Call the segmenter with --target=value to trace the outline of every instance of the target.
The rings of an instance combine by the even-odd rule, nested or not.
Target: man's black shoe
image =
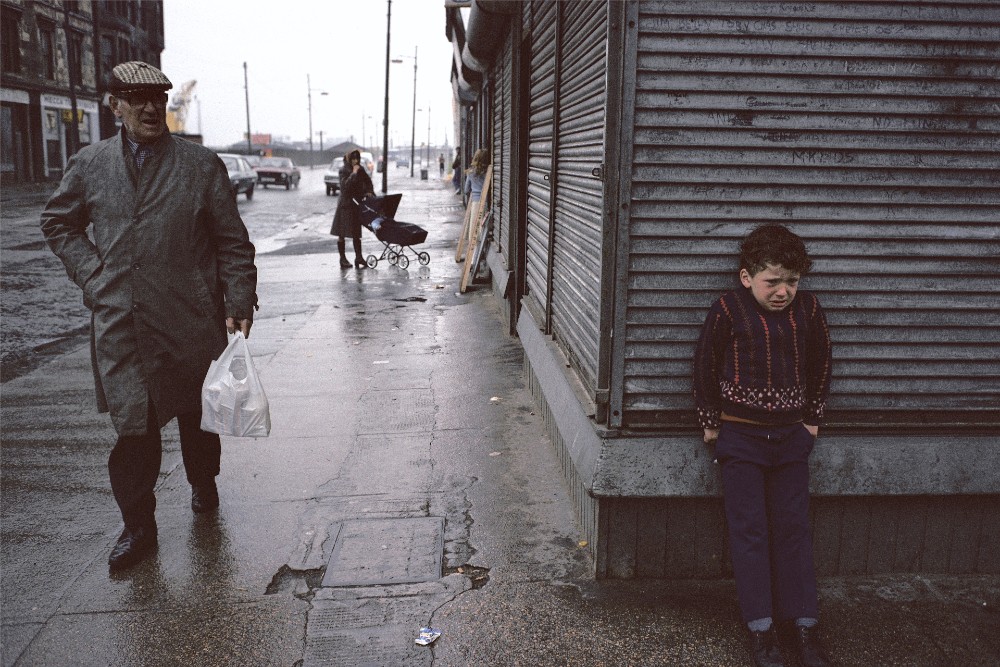
[[[191,508],[196,513],[204,513],[218,508],[220,503],[217,487],[214,479],[206,483],[192,486]]]
[[[115,572],[130,568],[143,560],[154,551],[157,544],[157,531],[154,525],[131,530],[127,528],[122,533],[109,555],[108,561],[110,571]]]
[[[796,626],[796,637],[800,659],[803,667],[829,667],[833,664],[820,643],[819,636],[818,627]]]
[[[773,625],[771,628],[765,631],[750,631],[751,643],[751,651],[755,667],[787,667],[784,661],[778,645],[777,635]]]

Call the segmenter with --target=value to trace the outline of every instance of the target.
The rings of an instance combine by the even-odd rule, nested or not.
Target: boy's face
[[[741,283],[750,290],[752,294],[761,307],[770,312],[780,312],[787,308],[794,298],[799,284],[800,273],[786,269],[780,265],[767,264],[766,268],[751,276],[747,269],[741,269],[740,274]]]

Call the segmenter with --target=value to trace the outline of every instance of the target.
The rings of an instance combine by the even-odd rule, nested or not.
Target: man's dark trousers
[[[153,525],[156,502],[154,492],[162,459],[161,435],[152,401],[150,399],[146,434],[138,436],[120,436],[109,458],[108,465],[112,490],[127,529],[132,530]],[[201,410],[179,415],[178,419],[182,456],[188,481],[193,486],[211,482],[220,472],[221,444],[218,434],[205,432],[200,429]]]
[[[816,441],[801,423],[774,427],[725,421],[716,444],[716,454],[721,466],[731,553],[739,603],[744,622],[769,617],[779,621],[818,616],[816,584],[811,533],[808,517],[809,493],[808,458]]]

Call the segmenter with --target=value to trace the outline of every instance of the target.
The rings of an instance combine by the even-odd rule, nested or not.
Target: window
[[[83,52],[83,34],[70,31],[68,35],[70,79],[74,85],[81,85],[83,72],[82,66]]]
[[[9,73],[21,73],[21,54],[20,15],[9,10],[5,7],[2,16],[2,35],[0,35],[0,49],[2,49],[2,71]]]
[[[56,65],[55,40],[54,25],[46,22],[39,22],[40,66],[40,72],[46,79],[55,80]]]
[[[120,62],[125,62],[133,60],[132,56],[131,45],[128,40],[119,37],[117,53]]]
[[[100,40],[100,50],[101,74],[105,79],[109,78],[113,68],[117,63],[115,56],[114,42],[110,36],[106,35],[101,35]]]

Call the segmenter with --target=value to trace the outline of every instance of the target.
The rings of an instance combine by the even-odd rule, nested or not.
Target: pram
[[[368,196],[358,204],[360,211],[362,223],[383,244],[384,248],[380,256],[370,255],[365,259],[368,267],[375,268],[379,261],[386,259],[392,264],[404,269],[408,267],[410,260],[406,254],[408,248],[422,266],[430,263],[430,254],[424,251],[416,252],[411,246],[424,243],[428,232],[415,224],[396,221],[394,217],[402,196],[401,194],[380,196]]]

